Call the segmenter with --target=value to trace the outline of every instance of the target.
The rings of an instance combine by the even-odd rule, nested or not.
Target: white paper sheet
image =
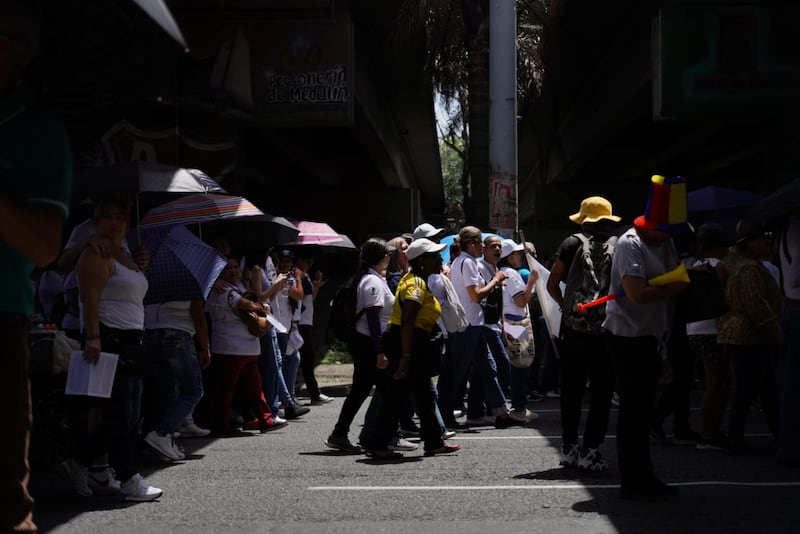
[[[65,390],[66,395],[78,395],[110,398],[118,361],[118,354],[101,352],[99,361],[95,364],[90,363],[85,361],[82,349],[71,352],[70,362]]]
[[[511,337],[514,339],[521,339],[523,340],[528,338],[527,329],[524,325],[513,325],[508,323],[504,323],[503,326],[504,331]]]

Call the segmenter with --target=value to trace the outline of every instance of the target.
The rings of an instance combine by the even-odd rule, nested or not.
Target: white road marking
[[[528,439],[539,440],[543,439],[552,440],[561,440],[561,435],[522,435],[500,436],[470,436],[463,434],[458,434],[453,439],[457,441],[478,440],[523,440]],[[765,433],[754,433],[750,434],[745,434],[745,437],[771,437],[773,434]],[[606,435],[604,439],[616,439],[616,435]]]
[[[551,484],[541,485],[533,484],[531,485],[485,485],[463,486],[313,486],[306,489],[310,491],[444,491],[473,491],[496,490],[581,490],[604,489],[620,489],[620,484]],[[686,482],[669,482],[673,486],[727,486],[750,487],[800,487],[800,481],[774,482],[709,481],[688,481]]]

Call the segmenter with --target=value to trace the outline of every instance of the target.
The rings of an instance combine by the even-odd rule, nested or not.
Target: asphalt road
[[[182,440],[188,460],[167,465],[151,457],[143,460],[142,469],[149,481],[165,491],[158,502],[129,504],[106,498],[78,498],[55,473],[39,466],[33,473],[32,490],[37,500],[36,520],[43,532],[68,533],[292,533],[473,533],[740,532],[779,533],[800,532],[800,469],[777,468],[772,457],[771,444],[762,415],[753,411],[748,420],[748,441],[756,450],[745,458],[665,443],[651,446],[658,476],[681,487],[681,495],[666,502],[644,503],[619,500],[615,448],[615,409],[603,453],[612,465],[606,474],[588,475],[557,467],[560,430],[557,398],[529,404],[541,417],[529,426],[500,430],[484,426],[461,432],[454,440],[464,448],[451,456],[423,457],[421,450],[405,454],[401,461],[375,461],[360,455],[342,455],[323,446],[344,399],[339,395],[333,403],[313,407],[309,414],[279,430],[264,434],[250,433],[236,437]],[[364,412],[363,407],[350,434],[355,441]],[[343,395],[344,386],[328,388],[328,394]]]

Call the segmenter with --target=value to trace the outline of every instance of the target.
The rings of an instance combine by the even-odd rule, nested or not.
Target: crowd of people
[[[685,219],[685,207],[664,205],[685,198],[683,179],[655,176],[645,214],[622,233],[608,199],[587,197],[569,219],[581,227],[558,246],[549,272],[528,253],[536,248],[465,225],[449,245],[438,243],[447,231],[426,223],[394,239],[370,238],[360,248],[358,271],[349,282],[355,287],[354,324],[346,346],[355,363],[352,385],[325,445],[339,451],[390,460],[418,448],[417,437],[426,456],[453,453],[462,448],[451,439],[465,427],[490,426],[500,429],[525,425],[539,417],[528,407],[538,399],[545,348],[558,354],[562,437],[560,466],[601,473],[609,467],[602,453],[613,396],[618,395],[617,455],[624,498],[660,500],[678,492],[655,477],[649,451],[650,439],[664,439],[663,420],[672,415],[674,443],[694,443],[699,450],[743,451],[746,415],[756,395],[774,436],[779,437],[778,365],[782,340],[780,281],[767,266],[774,252],[769,235],[758,225],[742,225],[733,243],[719,224],[707,223],[694,230]],[[84,360],[95,363],[103,351],[121,355],[110,399],[68,398],[72,454],[56,467],[81,496],[116,494],[129,501],[149,501],[163,495],[139,474],[136,448],[144,444],[169,462],[186,458],[177,438],[279,429],[312,409],[296,400],[300,368],[312,405],[331,402],[316,383],[311,329],[314,324],[314,299],[325,282],[307,248],[273,248],[237,257],[223,235],[210,242],[226,263],[206,299],[148,302],[149,250],[126,242],[130,210],[127,201],[112,195],[96,202],[94,217],[75,228],[55,264],[63,277],[31,280],[38,312],[56,308],[49,296],[77,302],[77,329],[65,312],[62,327],[80,341]],[[711,317],[679,299],[697,271],[710,272],[723,291],[726,306]],[[560,331],[556,340],[547,331],[535,285],[542,275],[546,293],[560,308]],[[705,386],[700,433],[692,431],[688,417],[689,394],[700,367]],[[281,326],[254,331],[241,314],[271,315]],[[350,426],[372,392],[364,422],[355,444],[350,438]],[[588,391],[589,409],[581,444],[579,437],[583,399]],[[596,307],[596,299],[609,295],[611,300]],[[791,451],[782,461],[797,464]],[[63,282],[64,293],[51,286]],[[789,452],[797,445],[782,442]]]

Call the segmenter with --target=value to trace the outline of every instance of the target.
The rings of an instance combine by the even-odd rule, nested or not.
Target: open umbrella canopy
[[[346,234],[339,234],[339,240],[327,242],[322,244],[314,243],[302,245],[295,245],[293,246],[313,247],[315,251],[325,254],[336,253],[342,253],[357,252],[358,248]]]
[[[203,193],[227,193],[221,186],[202,171],[145,162],[127,162],[101,167],[94,167],[83,169],[75,174],[73,185],[76,195],[91,196],[112,193],[176,193],[180,194]]]
[[[292,223],[285,218],[266,214],[244,197],[213,194],[197,194],[186,196],[164,204],[150,210],[141,220],[140,227],[144,229],[177,224],[202,224],[202,231],[207,234],[222,233],[229,237],[229,241],[241,248],[264,248],[282,241],[290,241],[297,238],[299,231]]]
[[[746,209],[752,206],[760,200],[762,196],[750,191],[714,186],[709,186],[692,191],[687,194],[687,208],[689,212],[710,211],[714,211],[736,209]]]
[[[152,18],[160,27],[186,50],[188,50],[185,40],[180,29],[174,19],[169,9],[163,0],[134,0],[134,2]]]
[[[770,222],[788,216],[791,212],[800,207],[800,178],[797,178],[778,189],[755,204],[744,216],[745,221],[750,222]]]
[[[293,221],[293,224],[298,228],[299,232],[297,238],[290,242],[280,243],[289,246],[316,245],[328,244],[338,242],[342,240],[341,236],[331,227],[327,223],[306,221]]]
[[[168,225],[214,222],[220,220],[247,217],[267,217],[264,213],[247,199],[242,197],[216,194],[194,194],[171,201],[152,209],[145,214],[140,223],[142,229]]]
[[[145,273],[149,283],[149,288],[144,300],[145,304],[153,304],[174,301],[206,299],[215,281],[226,265],[225,261],[215,249],[202,241],[183,226],[152,228],[141,232],[142,243],[150,250],[151,260]]]

